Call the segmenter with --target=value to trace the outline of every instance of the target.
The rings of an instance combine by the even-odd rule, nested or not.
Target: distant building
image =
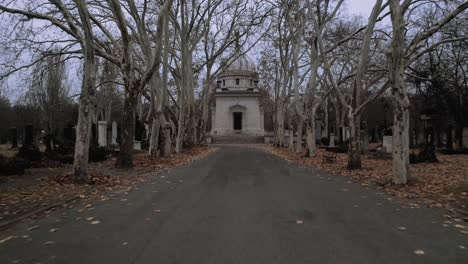
[[[215,104],[212,110],[212,124],[211,135],[215,137],[218,136],[229,136],[236,135],[255,136],[257,137],[264,136],[264,115],[263,110],[260,105],[260,92],[258,86],[258,76],[254,62],[246,55],[241,55],[222,73],[217,78],[217,87],[214,95],[215,99]]]

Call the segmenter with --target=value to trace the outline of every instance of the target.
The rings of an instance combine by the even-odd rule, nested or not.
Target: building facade
[[[211,135],[215,137],[218,136],[243,135],[248,136],[264,136],[264,123],[263,110],[260,106],[258,83],[258,76],[254,62],[246,55],[242,55],[237,59],[222,73],[217,78],[217,87],[214,95],[215,99],[215,104],[212,110],[212,126]]]

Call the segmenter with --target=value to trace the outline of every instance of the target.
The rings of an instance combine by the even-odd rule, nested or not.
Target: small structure
[[[263,111],[260,105],[258,83],[258,76],[254,62],[246,55],[240,55],[239,49],[235,56],[238,57],[226,70],[217,77],[217,86],[215,94],[215,105],[212,114],[212,128],[211,135],[215,137],[218,136],[231,136],[238,135],[264,137],[264,120]]]

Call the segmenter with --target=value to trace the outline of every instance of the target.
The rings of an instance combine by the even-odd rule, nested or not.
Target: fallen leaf
[[[303,224],[303,220],[296,220],[296,224]]]
[[[100,223],[100,221],[99,220],[95,220],[90,223],[93,225],[95,225]]]
[[[51,245],[55,243],[54,241],[47,241],[43,244],[46,245]]]
[[[407,230],[407,228],[403,226],[399,226],[401,227],[398,227],[398,229],[403,231],[406,230]]]
[[[52,228],[54,229],[50,229],[50,231],[51,233],[56,232],[60,229],[56,228]]]
[[[422,250],[416,250],[413,252],[417,255],[423,255],[426,253]]]
[[[30,231],[40,228],[40,226],[34,226],[29,228],[26,230]]]
[[[16,236],[12,235],[13,236],[9,236],[1,240],[0,239],[0,244],[2,244],[10,240],[17,238]]]

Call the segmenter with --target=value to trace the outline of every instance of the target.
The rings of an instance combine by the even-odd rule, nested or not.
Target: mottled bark
[[[135,134],[135,115],[137,100],[138,95],[136,95],[134,89],[128,88],[125,90],[131,92],[127,92],[124,100],[123,115],[121,124],[122,132],[121,140],[120,149],[116,164],[116,167],[123,169],[129,169],[133,167],[133,150]]]
[[[405,41],[405,24],[403,11],[398,0],[390,0],[390,7],[392,22],[393,33],[392,34],[391,51],[389,55],[389,79],[394,104],[394,121],[392,154],[393,158],[392,181],[396,184],[406,184],[409,174],[409,109],[410,103],[404,85],[405,49],[404,45]]]
[[[77,1],[77,5],[84,33],[84,37],[81,41],[81,45],[84,53],[83,74],[82,88],[81,89],[78,122],[76,130],[76,136],[74,157],[73,170],[73,178],[76,183],[84,183],[89,181],[88,169],[89,153],[89,149],[91,129],[95,98],[95,87],[97,67],[95,56],[94,48],[92,43],[93,39],[92,29],[86,4],[84,1]]]

